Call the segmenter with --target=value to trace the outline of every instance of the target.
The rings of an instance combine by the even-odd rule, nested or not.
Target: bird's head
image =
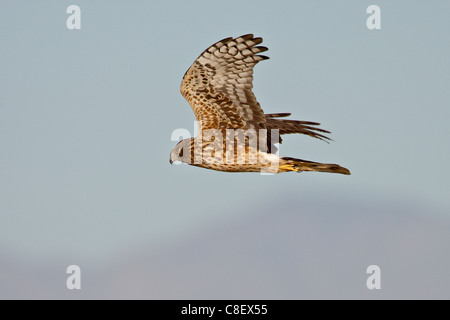
[[[191,139],[185,139],[180,141],[172,150],[170,154],[170,156],[169,163],[172,164],[177,161],[189,164],[191,164],[191,146],[193,139],[194,138],[189,138]]]

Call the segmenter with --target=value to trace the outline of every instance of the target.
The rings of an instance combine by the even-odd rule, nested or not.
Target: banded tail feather
[[[296,171],[294,172],[311,171],[320,172],[337,173],[341,174],[350,175],[351,174],[349,170],[337,164],[330,164],[314,162],[305,160],[287,157],[280,158],[279,168],[281,172]]]

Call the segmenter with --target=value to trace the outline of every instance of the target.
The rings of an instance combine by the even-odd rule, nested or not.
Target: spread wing
[[[190,104],[202,129],[254,129],[265,128],[266,118],[252,91],[253,71],[254,66],[260,61],[269,57],[256,54],[269,50],[264,46],[256,46],[262,42],[262,38],[255,38],[251,33],[240,37],[223,39],[206,49],[195,61],[183,77],[180,90],[182,94]]]

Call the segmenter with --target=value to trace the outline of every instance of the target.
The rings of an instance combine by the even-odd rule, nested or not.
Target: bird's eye
[[[179,157],[183,157],[183,149],[181,149],[179,153]]]

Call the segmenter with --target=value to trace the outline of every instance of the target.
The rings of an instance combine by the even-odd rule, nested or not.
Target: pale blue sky
[[[0,245],[2,259],[51,265],[54,260],[100,267],[112,259],[120,260],[124,253],[141,248],[160,251],[208,229],[250,218],[258,219],[253,208],[280,207],[288,195],[294,213],[304,202],[318,201],[332,212],[336,199],[350,205],[393,202],[418,209],[423,218],[450,222],[450,150],[448,146],[450,110],[450,50],[449,21],[450,3],[446,1],[283,1],[61,1],[21,2],[7,0],[0,3],[1,66],[0,79]],[[271,59],[256,65],[254,91],[265,112],[291,112],[295,119],[317,121],[330,131],[335,142],[328,144],[302,136],[287,136],[279,152],[284,155],[325,162],[339,163],[353,171],[351,176],[306,173],[271,176],[220,173],[187,166],[169,166],[169,152],[176,143],[170,141],[171,132],[179,127],[193,131],[194,114],[178,90],[181,78],[194,59],[209,45],[227,36],[238,36],[247,33],[263,37]],[[382,30],[371,31],[366,28],[366,9],[371,3],[381,6]],[[66,7],[71,4],[80,5],[82,14],[81,30],[69,31],[66,27]]]

